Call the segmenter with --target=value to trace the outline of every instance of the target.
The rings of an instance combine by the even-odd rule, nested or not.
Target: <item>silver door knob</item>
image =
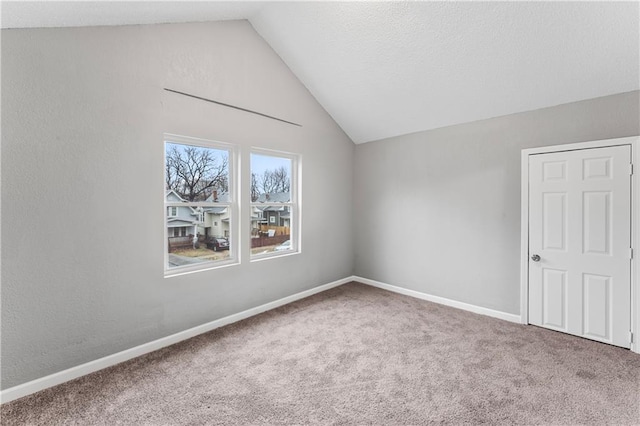
[[[531,256],[531,259],[535,262],[541,261],[539,260],[541,259],[539,255],[535,254]]]

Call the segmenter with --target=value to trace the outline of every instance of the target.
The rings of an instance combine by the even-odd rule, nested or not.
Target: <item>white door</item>
[[[631,196],[630,177],[631,149],[629,145],[529,155],[529,323],[626,348],[630,348],[631,281],[630,269],[631,249]]]

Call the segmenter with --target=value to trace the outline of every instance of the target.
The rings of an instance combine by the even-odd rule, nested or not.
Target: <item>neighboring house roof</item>
[[[167,220],[167,226],[170,227],[177,227],[192,226],[194,225],[194,221],[189,221],[182,218],[173,218]]]
[[[188,203],[188,200],[180,196],[176,191],[171,189],[172,190],[166,190],[165,193],[166,201],[173,202],[181,202]],[[212,201],[213,193],[204,201],[207,202],[230,202],[230,195],[227,193],[222,193],[217,196],[217,201]],[[198,202],[197,200],[193,202]]]
[[[173,220],[180,220],[184,221],[193,220],[193,222],[189,222],[188,225],[192,225],[198,221],[199,214],[196,208],[194,208],[187,204],[186,205],[187,201],[182,198],[175,190],[166,190],[165,192],[166,202],[182,202],[186,204],[183,206],[172,206],[177,209],[177,215],[167,221],[170,222]],[[185,217],[187,216],[193,216],[193,219]],[[178,225],[171,225],[174,226],[180,226]]]
[[[256,202],[261,203],[287,203],[291,201],[290,192],[279,192],[281,193],[276,193],[260,194]]]
[[[166,190],[165,195],[166,201],[171,202],[183,202],[185,201],[176,191],[172,190]]]
[[[230,194],[228,193],[224,193],[224,192],[217,195],[217,200],[213,201],[213,194],[208,197],[205,201],[208,202],[223,202],[225,203],[230,202]]]
[[[204,208],[203,210],[205,213],[216,214],[218,215],[226,213],[227,209],[226,205],[225,207],[212,207]]]

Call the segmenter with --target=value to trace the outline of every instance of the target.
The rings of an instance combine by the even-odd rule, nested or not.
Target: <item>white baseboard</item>
[[[479,314],[497,318],[511,322],[521,323],[521,316],[494,310],[449,299],[399,287],[373,280],[353,275],[352,280],[375,287],[401,294],[436,303],[464,310]]]
[[[7,389],[0,392],[0,403],[5,403],[63,383],[171,345],[226,325],[231,324],[293,302],[353,281],[401,294],[480,314],[489,316],[512,322],[520,323],[520,316],[464,303],[403,288],[357,276],[352,276],[323,285],[253,308],[162,338],[68,369]]]
[[[352,276],[326,284],[253,308],[162,338],[65,370],[10,388],[0,391],[0,403],[5,403],[80,377],[171,345],[218,328],[259,314],[293,302],[353,281]]]

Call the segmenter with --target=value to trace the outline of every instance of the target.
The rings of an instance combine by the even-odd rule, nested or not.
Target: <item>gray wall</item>
[[[634,92],[399,137],[355,146],[246,21],[224,23],[2,31],[2,156],[1,160],[2,248],[1,385],[4,389],[353,274],[509,313],[519,313],[520,150],[524,148],[640,134],[638,92]],[[298,255],[249,264],[245,249],[241,265],[169,278],[163,278],[163,131],[239,144],[244,153],[252,146],[297,152],[303,155],[303,253]],[[301,128],[164,92],[165,86],[249,108],[302,124]]]
[[[355,264],[356,275],[413,290],[514,314],[519,314],[520,198],[520,157],[522,149],[543,146],[638,135],[640,131],[639,91],[626,93],[397,137],[356,146],[354,186]]]
[[[2,272],[1,385],[4,389],[311,288],[352,275],[353,253],[351,224],[353,144],[246,20],[220,23],[2,31]],[[169,278],[163,278],[163,131],[239,144],[244,153],[252,146],[302,153],[303,254],[249,264],[246,254],[241,265]],[[226,102],[302,124],[301,128],[162,91],[166,87]]]

